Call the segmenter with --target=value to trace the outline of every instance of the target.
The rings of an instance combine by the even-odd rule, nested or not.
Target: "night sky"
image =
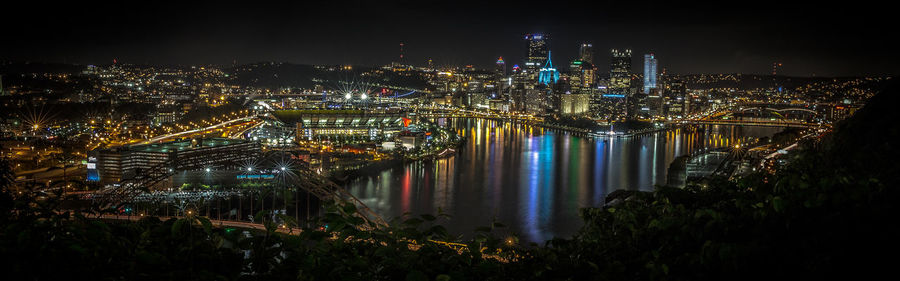
[[[422,66],[430,57],[437,66],[471,64],[488,68],[502,55],[509,65],[521,63],[524,51],[523,33],[550,33],[554,62],[560,66],[575,58],[581,42],[593,42],[598,66],[603,73],[608,67],[608,54],[610,48],[632,48],[635,54],[634,71],[641,72],[641,54],[654,51],[661,65],[671,73],[770,73],[772,62],[783,62],[782,74],[798,76],[896,75],[898,62],[896,37],[897,15],[892,8],[870,1],[851,1],[838,5],[825,2],[742,1],[739,6],[721,6],[715,2],[654,4],[648,1],[541,1],[486,2],[487,1],[406,1],[389,3],[378,1],[321,1],[317,5],[294,0],[290,3],[268,3],[263,1],[183,3],[148,0],[139,5],[125,5],[126,1],[91,4],[58,4],[47,2],[5,3],[0,18],[3,38],[0,42],[0,59],[10,61],[64,62],[86,64],[107,64],[116,59],[121,62],[144,64],[240,64],[264,61],[275,61],[308,64],[382,65],[397,59],[399,42],[404,42],[408,62]]]

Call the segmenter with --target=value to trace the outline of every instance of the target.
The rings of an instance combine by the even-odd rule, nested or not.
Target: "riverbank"
[[[361,177],[374,175],[385,170],[400,167],[405,163],[404,158],[399,156],[391,156],[393,157],[372,162],[359,169],[334,171],[330,172],[328,178],[337,184],[343,185]]]
[[[425,161],[446,158],[454,155],[459,150],[466,140],[460,137],[455,141],[439,147],[423,152],[416,152],[413,154],[406,152],[397,152],[391,155],[391,157],[372,162],[359,169],[334,171],[330,173],[329,179],[338,184],[343,185],[361,177],[372,176],[386,170],[401,167],[405,164],[418,161]]]
[[[533,124],[538,127],[561,130],[569,133],[582,134],[591,137],[630,137],[645,134],[665,131],[674,127],[670,124],[642,122],[645,124],[639,128],[629,129],[630,126],[621,123],[620,126],[626,126],[626,128],[621,130],[616,128],[616,124],[608,125],[597,125],[602,128],[594,130],[586,128],[569,126],[565,125],[542,122]]]

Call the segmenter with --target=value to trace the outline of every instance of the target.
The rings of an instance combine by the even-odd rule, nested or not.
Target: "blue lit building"
[[[643,94],[650,94],[651,89],[657,88],[657,66],[658,62],[653,53],[649,54],[644,54],[644,66],[643,89]]]
[[[556,83],[559,79],[560,75],[558,71],[553,66],[551,57],[548,51],[546,64],[540,69],[539,76],[539,80],[538,80],[540,84],[548,85],[552,83]]]

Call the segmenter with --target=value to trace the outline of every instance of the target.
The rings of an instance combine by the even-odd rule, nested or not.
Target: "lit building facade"
[[[560,106],[559,110],[560,114],[565,116],[582,115],[589,113],[590,107],[591,96],[588,94],[575,94],[571,93],[567,94],[561,95],[560,100]]]
[[[321,139],[338,140],[366,140],[389,139],[403,129],[403,114],[399,112],[376,112],[360,110],[284,110],[273,112],[273,116],[285,125],[296,129],[295,140],[317,140]]]
[[[620,111],[625,114],[616,113],[615,115],[624,115],[632,119],[636,117],[635,113],[639,107],[641,97],[637,97],[632,90],[631,80],[632,52],[629,48],[622,50],[614,49],[611,50],[610,75],[607,87],[607,93],[603,96],[613,99],[618,99],[613,102],[616,107],[623,106]]]
[[[572,62],[569,66],[569,77],[570,89],[572,93],[582,93],[589,94],[593,92],[593,88],[595,84],[595,71],[594,66],[590,63],[579,59]]]
[[[639,113],[642,117],[649,118],[654,118],[663,117],[664,113],[663,107],[664,101],[661,94],[658,89],[658,74],[657,70],[658,62],[653,53],[644,55],[644,71],[643,80],[642,101],[639,107]]]
[[[611,95],[619,95],[626,96],[631,88],[631,77],[632,53],[630,49],[620,50],[614,49],[611,51],[610,76],[608,88]]]
[[[669,79],[666,84],[666,92],[665,96],[666,104],[666,112],[669,117],[679,119],[687,115],[688,112],[687,107],[688,106],[686,97],[687,93],[684,81],[673,79]]]
[[[650,94],[651,89],[657,89],[657,70],[658,62],[654,54],[644,54],[644,67],[643,86],[643,90],[644,94]]]
[[[535,74],[548,59],[549,55],[549,36],[545,34],[526,34],[524,38],[526,42],[526,56],[524,69],[528,72]]]
[[[229,167],[233,168],[245,162],[258,158],[262,151],[259,143],[240,139],[209,138],[207,139],[189,139],[160,143],[125,146],[91,151],[88,156],[88,180],[99,181],[104,184],[110,184],[133,179],[142,176],[164,175],[188,169],[196,169],[214,167]]]
[[[546,62],[540,70],[538,82],[543,85],[547,85],[556,83],[559,79],[560,75],[559,73],[553,65],[551,57],[549,51],[548,53]]]
[[[583,43],[580,47],[579,52],[581,61],[584,62],[588,63],[592,65],[594,64],[593,55],[593,47],[591,43]]]

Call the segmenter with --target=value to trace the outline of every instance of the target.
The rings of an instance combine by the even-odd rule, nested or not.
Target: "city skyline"
[[[436,66],[471,65],[490,70],[497,57],[504,56],[508,66],[525,63],[522,34],[539,33],[551,35],[550,48],[559,60],[567,62],[580,57],[580,44],[592,43],[597,66],[609,65],[609,58],[603,54],[612,49],[630,49],[639,54],[652,52],[665,59],[664,68],[671,74],[720,73],[766,74],[770,72],[772,63],[783,63],[779,74],[791,76],[836,76],[893,75],[898,58],[890,52],[895,47],[882,36],[886,12],[858,7],[836,10],[823,5],[779,4],[780,13],[769,13],[766,8],[777,3],[768,3],[737,9],[694,3],[681,6],[648,3],[640,5],[606,2],[593,9],[573,3],[554,5],[533,16],[524,16],[533,2],[478,4],[463,1],[448,4],[399,2],[376,5],[361,3],[338,6],[332,4],[288,5],[276,11],[266,10],[261,7],[234,5],[180,4],[175,8],[163,4],[131,10],[99,4],[57,6],[45,9],[26,7],[20,13],[0,19],[7,28],[7,37],[19,39],[1,46],[0,59],[10,61],[58,62],[84,64],[107,64],[113,61],[138,64],[221,65],[274,61],[301,64],[343,64],[376,66],[390,63],[398,58],[400,41],[404,44],[405,59],[412,65],[426,65],[430,59]]]
[[[283,2],[165,1],[148,2],[9,2],[0,15],[0,238],[0,252],[9,255],[3,271],[9,280],[62,280],[85,276],[101,280],[616,280],[821,279],[887,275],[900,229],[891,223],[900,198],[898,131],[900,88],[892,8],[863,1],[844,3],[769,1],[712,2],[594,1],[351,0]]]

